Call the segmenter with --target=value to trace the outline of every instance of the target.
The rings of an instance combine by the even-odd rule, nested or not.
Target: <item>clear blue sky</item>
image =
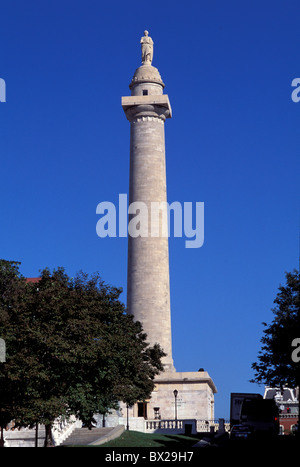
[[[279,284],[285,282],[285,272],[299,266],[299,157],[300,103],[291,101],[292,80],[300,76],[299,45],[300,47],[299,1],[200,1],[104,2],[92,0],[12,0],[1,4],[0,77],[7,82],[7,103],[0,103],[1,209],[0,258],[22,261],[22,274],[36,277],[44,267],[64,266],[70,275],[81,269],[89,273],[99,271],[106,282],[125,288],[121,298],[126,302],[127,238],[101,239],[96,235],[96,205],[102,201],[117,202],[119,193],[128,193],[129,163],[129,124],[121,107],[121,96],[130,94],[128,86],[135,70],[140,64],[140,38],[146,28],[155,42],[153,65],[159,69],[172,105],[173,119],[166,121],[166,140],[168,201],[200,201],[205,203],[205,243],[201,249],[185,249],[184,239],[170,238],[170,264],[173,341],[173,357],[178,371],[197,371],[201,366],[210,373],[218,389],[215,399],[215,417],[229,417],[230,392],[262,392],[262,388],[248,382],[253,376],[250,364],[256,360],[263,328],[262,321],[270,322],[273,317],[271,310]]]

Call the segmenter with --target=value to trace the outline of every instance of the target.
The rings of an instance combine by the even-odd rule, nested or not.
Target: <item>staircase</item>
[[[88,445],[93,443],[97,440],[108,435],[115,428],[109,427],[105,428],[92,428],[91,430],[87,428],[76,428],[71,434],[60,446],[81,446]]]

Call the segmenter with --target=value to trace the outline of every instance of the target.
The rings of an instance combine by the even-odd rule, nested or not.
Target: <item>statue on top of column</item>
[[[152,64],[153,56],[153,42],[152,38],[147,34],[149,34],[147,30],[144,30],[144,35],[141,39],[140,44],[141,42],[142,54],[142,64],[145,65],[150,65]]]

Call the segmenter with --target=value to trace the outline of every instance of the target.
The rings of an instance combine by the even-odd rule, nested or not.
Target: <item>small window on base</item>
[[[148,90],[143,90],[143,95],[148,95]]]

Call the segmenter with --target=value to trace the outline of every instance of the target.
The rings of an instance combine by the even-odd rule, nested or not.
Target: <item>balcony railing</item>
[[[209,432],[213,431],[215,432],[219,430],[220,424],[220,420],[204,420],[200,419],[190,420],[176,420],[145,420],[145,431],[147,432],[159,430],[161,431],[165,430],[177,432],[179,431],[184,432],[186,424],[193,424],[195,431],[200,432]],[[230,431],[230,424],[228,420],[223,420],[225,421],[221,423],[225,431]]]
[[[182,430],[183,428],[183,421],[181,420],[146,420],[146,431],[149,430]]]
[[[299,418],[299,415],[298,414],[288,413],[283,413],[285,414],[280,414],[279,417],[281,419],[285,418],[289,418],[290,420],[290,418],[297,419]]]

